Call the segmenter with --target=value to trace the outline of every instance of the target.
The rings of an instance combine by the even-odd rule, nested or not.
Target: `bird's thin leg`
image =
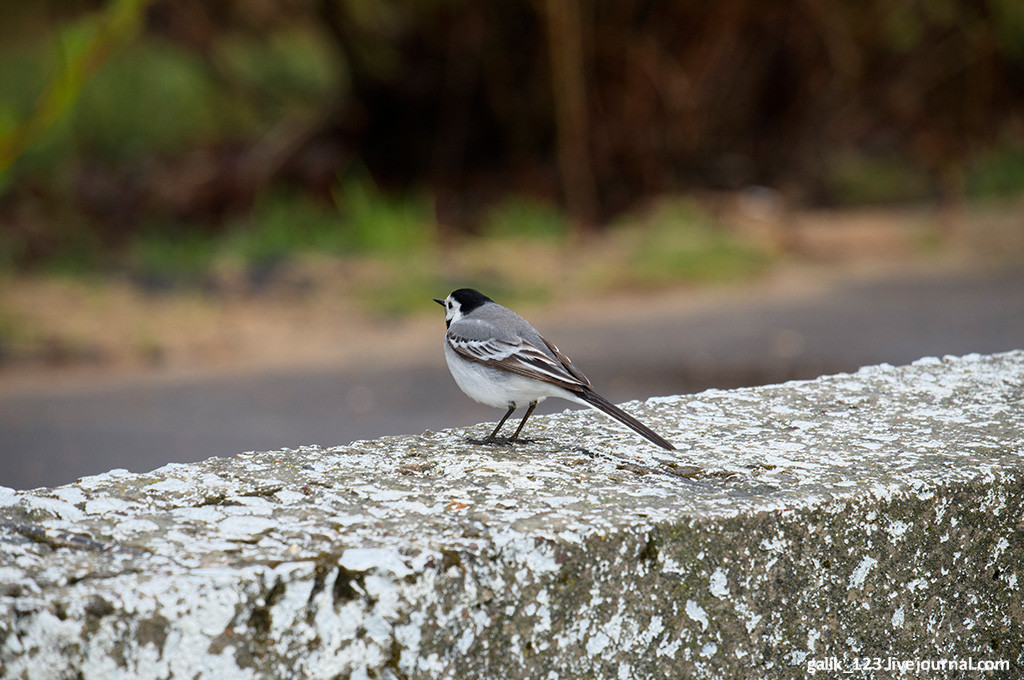
[[[503,417],[489,436],[480,443],[486,444],[493,443],[495,440],[498,433],[506,421],[516,409],[517,407],[515,403],[510,403],[509,409]]]
[[[510,443],[516,441],[527,420],[535,409],[538,403],[537,401],[532,401],[529,405],[527,410],[516,431],[510,439]]]

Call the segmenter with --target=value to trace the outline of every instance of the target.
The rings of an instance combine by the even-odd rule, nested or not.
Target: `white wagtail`
[[[465,394],[479,403],[508,410],[495,429],[482,443],[493,443],[501,427],[518,407],[527,406],[526,413],[509,442],[515,442],[538,403],[549,397],[557,397],[579,403],[604,412],[663,449],[675,450],[671,444],[648,427],[592,390],[590,381],[556,346],[545,339],[524,318],[475,290],[464,288],[453,292],[445,299],[433,299],[446,309],[445,357],[452,376]]]

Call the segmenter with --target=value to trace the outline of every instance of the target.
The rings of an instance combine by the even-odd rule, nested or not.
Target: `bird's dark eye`
[[[448,302],[447,303],[447,308],[450,309],[452,308],[452,305],[450,301]]]

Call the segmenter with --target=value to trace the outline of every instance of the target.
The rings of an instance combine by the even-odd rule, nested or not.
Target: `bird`
[[[492,445],[504,424],[517,408],[525,406],[526,412],[508,443],[515,443],[536,406],[547,397],[556,397],[575,402],[605,413],[664,450],[676,450],[673,445],[650,428],[594,391],[588,378],[553,344],[547,340],[523,317],[474,289],[461,287],[443,299],[433,299],[445,309],[446,331],[444,349],[446,361],[453,378],[463,392],[475,401],[496,408],[507,408],[507,412],[487,438],[475,443]]]

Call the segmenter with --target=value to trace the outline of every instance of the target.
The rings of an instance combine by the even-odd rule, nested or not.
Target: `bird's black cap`
[[[451,293],[451,297],[460,304],[460,307],[463,314],[468,313],[487,302],[494,302],[490,298],[474,289],[466,288],[462,288]]]

